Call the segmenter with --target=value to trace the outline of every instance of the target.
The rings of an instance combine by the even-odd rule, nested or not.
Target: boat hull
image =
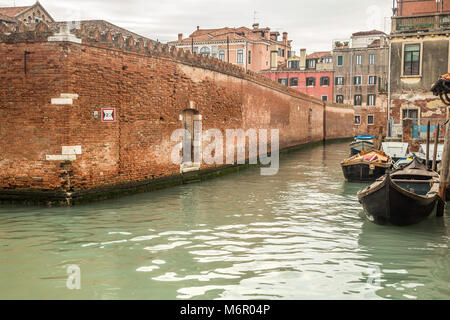
[[[407,191],[396,184],[386,175],[381,183],[371,191],[358,193],[358,198],[364,209],[366,215],[369,220],[380,225],[390,224],[398,226],[405,226],[418,223],[428,218],[433,211],[439,199],[437,195],[432,197],[420,196]]]
[[[360,182],[374,181],[386,174],[387,167],[376,166],[372,169],[370,168],[370,164],[366,163],[358,163],[360,164],[342,165],[342,169],[345,179],[351,182],[355,182],[362,181]]]
[[[361,141],[356,141],[350,144],[351,152],[351,156],[356,155],[362,152],[363,151],[371,151],[374,149],[374,145],[373,142],[369,141],[359,140]]]

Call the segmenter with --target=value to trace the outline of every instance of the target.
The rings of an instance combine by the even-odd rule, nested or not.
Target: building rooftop
[[[370,31],[363,31],[357,32],[352,34],[353,37],[364,36],[370,36],[381,35],[388,36],[382,31],[376,30],[372,30]]]
[[[271,42],[280,44],[284,44],[283,39],[279,40],[273,40],[281,34],[276,31],[271,33],[270,28],[259,28],[259,25],[255,27],[255,24],[253,29],[245,27],[231,28],[228,27],[212,29],[201,29],[197,26],[197,30],[190,34],[188,38],[186,38],[176,41],[169,42],[170,44],[191,43],[192,41],[197,42],[217,41],[232,40],[239,40],[262,41]],[[291,40],[287,40],[288,47],[291,43]]]
[[[0,14],[11,17],[14,17],[24,11],[32,7],[30,6],[23,6],[21,7],[0,7]]]
[[[306,59],[318,59],[328,57],[332,57],[332,52],[330,51],[327,51],[323,52],[315,52],[309,55],[307,55]]]

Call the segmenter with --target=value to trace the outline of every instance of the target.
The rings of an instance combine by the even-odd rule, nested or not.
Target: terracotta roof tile
[[[383,32],[378,30],[372,30],[370,31],[364,31],[353,33],[352,36],[362,36],[379,35],[387,35]]]
[[[24,6],[20,7],[4,7],[0,8],[0,14],[2,14],[10,17],[14,17],[14,16],[31,7],[32,6]]]
[[[17,19],[14,18],[0,13],[0,21],[13,22],[17,22]]]
[[[325,51],[327,52],[316,52],[306,56],[307,59],[318,59],[326,57],[331,57],[332,55],[333,54],[329,51]]]

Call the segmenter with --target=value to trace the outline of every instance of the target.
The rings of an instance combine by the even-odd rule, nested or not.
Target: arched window
[[[225,61],[225,50],[220,50],[219,53],[219,58],[221,61]]]
[[[210,49],[207,47],[202,47],[200,51],[200,54],[204,56],[209,56],[210,54]]]

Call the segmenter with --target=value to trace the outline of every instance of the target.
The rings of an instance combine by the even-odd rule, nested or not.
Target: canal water
[[[282,157],[279,175],[261,177],[259,168],[253,168],[210,181],[70,208],[27,207],[6,205],[0,206],[0,299],[450,299],[449,210],[444,218],[431,218],[418,225],[403,228],[375,225],[366,220],[355,193],[366,185],[345,182],[339,164],[348,154],[348,143],[336,143],[301,150]],[[68,290],[76,282],[68,281],[67,268],[73,265],[79,266],[81,290]]]

